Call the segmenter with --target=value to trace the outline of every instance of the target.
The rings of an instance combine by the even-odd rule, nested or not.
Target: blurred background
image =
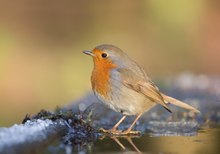
[[[156,0],[137,1],[131,0],[113,0],[109,1],[105,0],[87,1],[65,0],[61,1],[37,0],[30,1],[26,0],[16,1],[0,0],[0,126],[9,126],[15,123],[19,123],[27,113],[32,114],[37,112],[41,109],[54,110],[57,105],[61,107],[83,96],[90,91],[90,76],[93,65],[91,58],[82,54],[81,50],[92,49],[97,45],[105,43],[116,45],[125,51],[142,66],[143,66],[155,81],[158,78],[162,79],[188,71],[198,74],[219,75],[220,71],[220,1],[216,0],[202,0],[198,1],[186,0]]]

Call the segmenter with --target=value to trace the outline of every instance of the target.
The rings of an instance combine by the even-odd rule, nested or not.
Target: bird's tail
[[[171,97],[164,94],[162,94],[162,95],[164,99],[166,104],[170,103],[174,105],[188,110],[192,111],[196,113],[199,113],[200,111],[193,107],[183,102]]]

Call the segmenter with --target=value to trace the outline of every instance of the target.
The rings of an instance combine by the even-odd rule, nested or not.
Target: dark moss
[[[92,124],[91,115],[92,117],[92,111],[88,112],[81,113],[81,112],[76,113],[71,110],[57,108],[54,112],[46,111],[47,110],[42,110],[38,113],[35,115],[31,116],[27,114],[25,117],[22,122],[23,124],[29,120],[40,119],[44,120],[48,119],[54,121],[60,120],[64,122],[65,123],[67,127],[67,131],[63,137],[61,139],[61,143],[64,144],[80,145],[84,145],[89,142],[91,142],[98,138],[100,135],[97,128],[95,128]]]

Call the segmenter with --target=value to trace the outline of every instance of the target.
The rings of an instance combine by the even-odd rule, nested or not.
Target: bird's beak
[[[93,52],[89,50],[84,50],[83,53],[91,56],[95,56]]]

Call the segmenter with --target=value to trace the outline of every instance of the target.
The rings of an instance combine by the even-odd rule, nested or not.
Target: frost
[[[47,138],[47,134],[46,132],[57,125],[57,123],[50,120],[44,120],[36,119],[38,120],[30,121],[29,120],[24,124],[19,124],[21,125],[16,124],[9,128],[0,128],[0,142],[1,140],[0,148],[0,152],[5,148],[14,145],[16,145],[24,143],[28,143],[29,141],[34,142],[39,142],[46,139]]]

